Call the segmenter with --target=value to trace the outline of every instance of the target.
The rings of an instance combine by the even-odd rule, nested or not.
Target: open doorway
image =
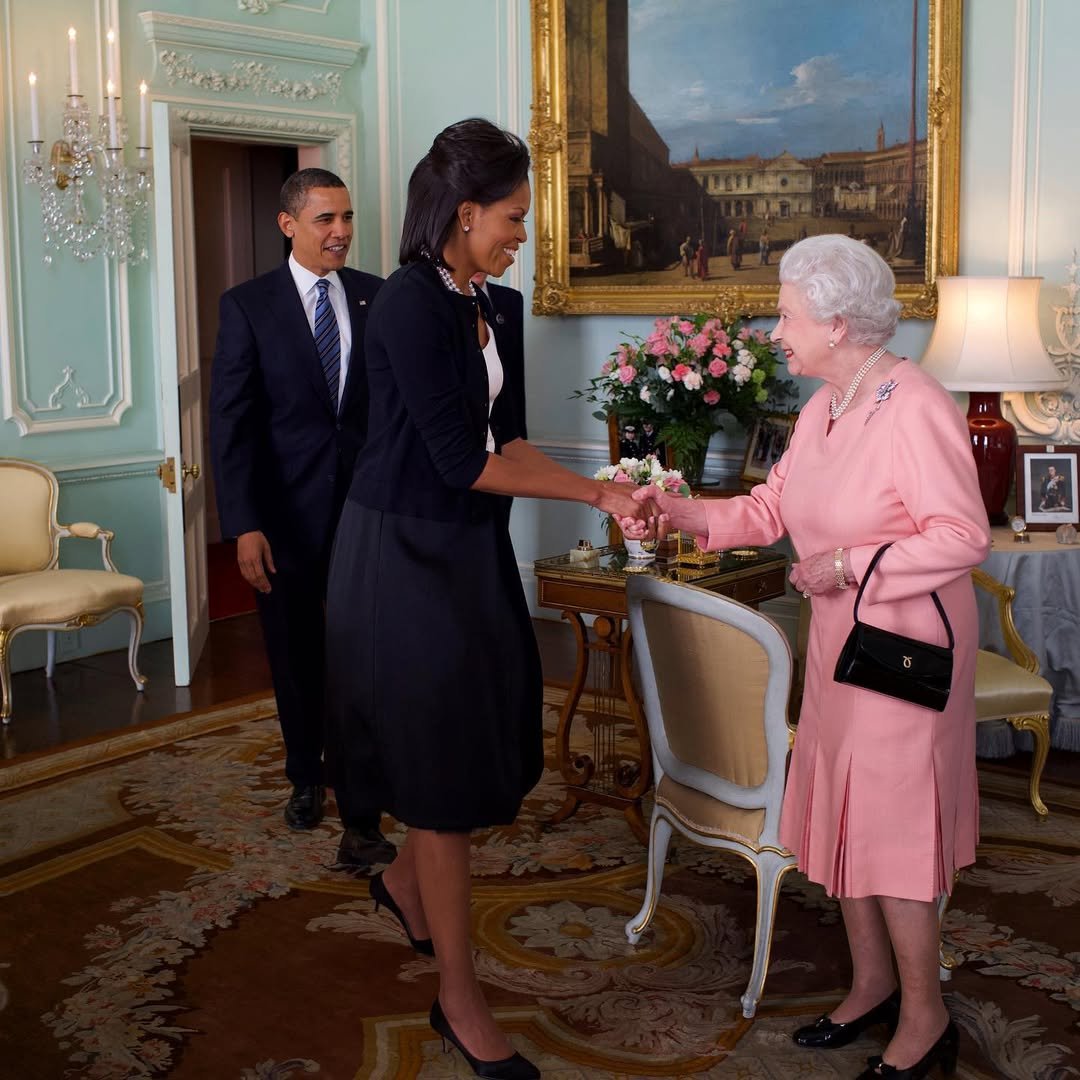
[[[255,611],[254,593],[240,575],[233,544],[223,542],[218,517],[209,445],[209,389],[218,322],[218,307],[221,294],[233,286],[278,267],[289,254],[289,242],[277,227],[278,199],[282,182],[299,167],[307,149],[291,145],[228,141],[220,138],[191,138],[192,186],[194,209],[195,268],[203,425],[201,461],[205,463],[207,556],[209,617],[213,620]]]

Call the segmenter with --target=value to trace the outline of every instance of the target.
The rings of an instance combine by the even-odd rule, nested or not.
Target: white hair
[[[825,322],[835,317],[845,318],[848,328],[848,338],[852,343],[877,346],[888,342],[895,332],[901,305],[894,297],[895,279],[889,265],[868,245],[841,234],[822,234],[796,242],[783,256],[779,265],[779,282],[797,287],[803,290],[811,316],[818,322]]]

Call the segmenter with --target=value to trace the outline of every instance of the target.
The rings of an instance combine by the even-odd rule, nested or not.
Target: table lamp
[[[1041,277],[957,277],[938,277],[938,314],[934,329],[920,365],[951,391],[970,392],[967,420],[982,496],[991,524],[1004,524],[1007,520],[1004,508],[1013,474],[1016,443],[1016,431],[1000,412],[1000,392],[1062,389],[1067,382],[1046,353],[1039,330],[1038,301]]]

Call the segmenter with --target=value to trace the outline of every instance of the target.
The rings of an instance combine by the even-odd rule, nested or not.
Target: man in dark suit
[[[324,771],[325,592],[332,541],[358,452],[366,435],[368,398],[363,352],[367,309],[383,279],[345,267],[353,231],[353,212],[347,188],[337,175],[317,168],[295,172],[282,187],[278,226],[292,242],[292,256],[280,267],[223,294],[211,385],[211,445],[222,534],[236,540],[238,564],[245,580],[255,588],[286,752],[286,775],[294,787],[283,816],[290,829],[313,829],[322,820],[326,781]],[[345,830],[338,862],[358,867],[392,859],[395,850],[378,831],[379,816],[363,806],[363,793],[335,790]]]

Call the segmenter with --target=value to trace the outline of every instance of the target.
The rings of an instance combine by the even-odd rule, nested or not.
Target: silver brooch
[[[863,424],[865,425],[870,419],[890,397],[893,391],[897,388],[898,384],[895,380],[890,379],[878,387],[875,392],[874,403],[874,407],[868,412]]]

